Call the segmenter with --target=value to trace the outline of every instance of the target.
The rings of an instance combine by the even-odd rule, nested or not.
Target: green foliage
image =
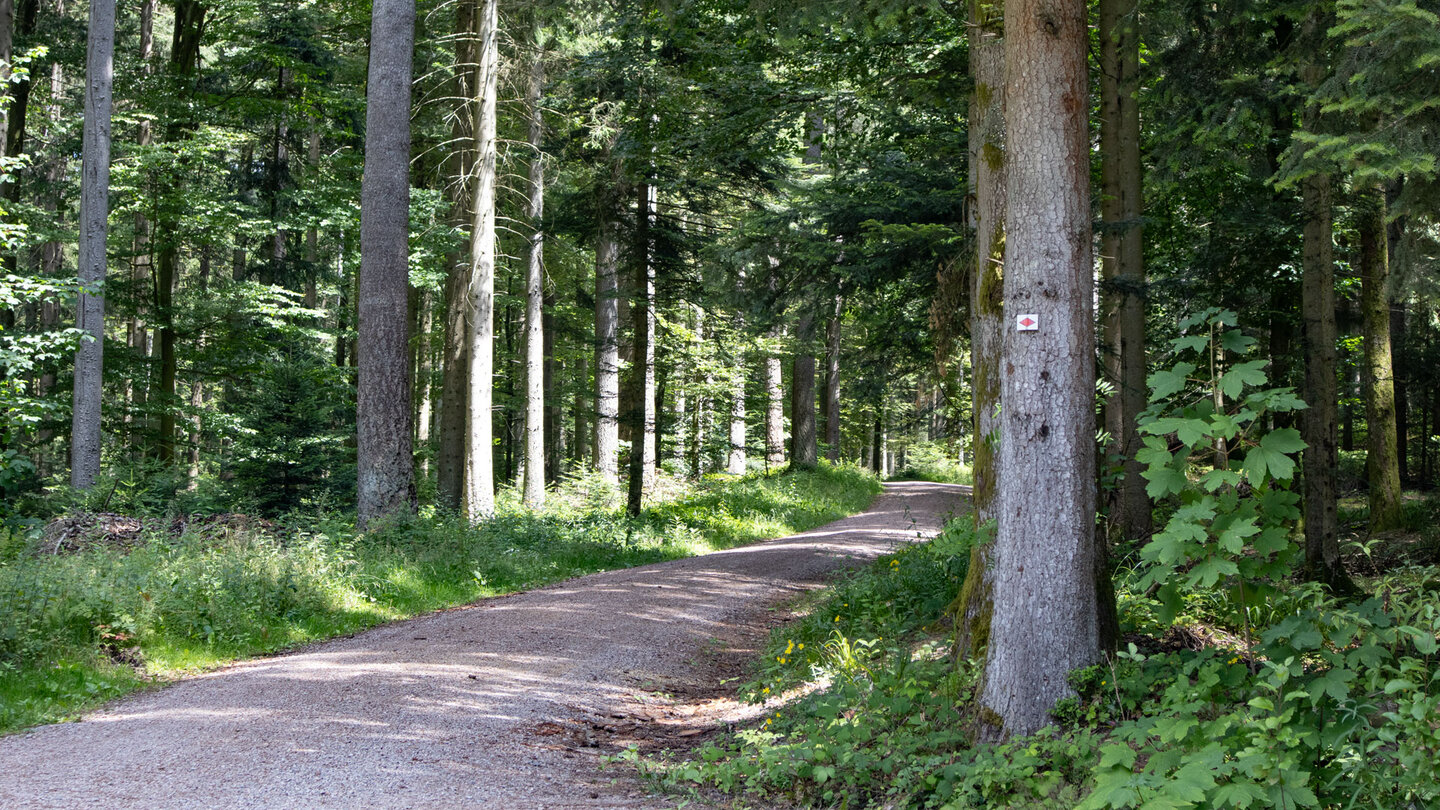
[[[1440,629],[1440,600],[1392,581],[1382,587],[1380,596],[1358,605],[1340,603],[1311,583],[1271,600],[1277,617],[1251,652],[1214,650],[1146,656],[1132,646],[1118,658],[1115,692],[1097,696],[1125,719],[1112,729],[1095,772],[1094,789],[1081,808],[1178,807],[1428,807],[1440,797],[1434,762],[1440,742],[1432,720],[1440,699],[1440,676],[1435,667]]]
[[[682,788],[699,782],[730,792],[781,792],[810,803],[859,806],[877,798],[954,791],[955,770],[939,773],[967,738],[963,707],[974,690],[976,673],[972,667],[953,668],[940,643],[914,644],[917,633],[941,619],[963,582],[974,533],[972,520],[953,520],[935,541],[905,546],[852,573],[830,589],[802,621],[774,632],[758,669],[756,681],[742,688],[752,701],[766,705],[766,715],[757,728],[742,731],[729,743],[700,750],[699,761],[672,765],[640,763],[667,784]],[[781,692],[817,677],[830,685],[790,705],[778,706]],[[984,777],[1002,782],[1002,775]]]
[[[1225,364],[1228,354],[1245,354],[1255,342],[1236,328],[1234,313],[1211,309],[1183,321],[1180,328],[1196,332],[1172,340],[1173,366],[1150,375],[1151,404],[1139,419],[1144,446],[1136,456],[1146,466],[1147,492],[1154,499],[1173,498],[1175,508],[1163,528],[1139,552],[1146,567],[1139,587],[1158,586],[1166,620],[1178,612],[1181,593],[1200,589],[1231,588],[1236,606],[1256,605],[1274,585],[1288,575],[1295,548],[1290,541],[1291,528],[1299,516],[1298,497],[1287,488],[1296,468],[1292,455],[1305,447],[1295,429],[1265,430],[1265,415],[1305,407],[1288,388],[1261,388],[1267,380],[1260,360]]]
[[[168,521],[150,523],[153,532],[128,548],[97,546],[75,553],[40,555],[38,530],[0,530],[0,716],[0,732],[52,721],[142,684],[144,677],[167,675],[355,630],[423,612],[592,572],[677,558],[811,527],[866,507],[878,489],[876,480],[853,467],[823,467],[816,472],[710,481],[672,502],[660,504],[633,520],[618,510],[584,511],[561,507],[538,514],[506,503],[495,518],[475,528],[454,515],[421,517],[376,533],[357,536],[350,518],[294,515],[279,524],[193,520],[176,534]]]
[[[953,453],[941,442],[920,441],[910,444],[905,451],[905,466],[891,476],[892,480],[920,480],[969,485],[974,481],[970,467],[956,460]]]
[[[255,503],[266,514],[282,513],[318,499],[334,503],[349,503],[354,493],[354,452],[348,441],[354,430],[354,413],[349,384],[344,371],[324,362],[277,362],[265,368],[258,387],[246,391],[236,406],[243,428],[236,444],[235,481],[246,499]]]

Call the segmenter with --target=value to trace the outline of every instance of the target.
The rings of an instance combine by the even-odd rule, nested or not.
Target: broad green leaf
[[[1189,580],[1200,587],[1213,587],[1222,577],[1235,575],[1240,573],[1235,562],[1226,559],[1213,558],[1202,561],[1189,571]]]
[[[1258,341],[1254,338],[1244,335],[1240,330],[1227,330],[1220,336],[1220,344],[1225,350],[1239,354],[1247,353]]]
[[[1233,399],[1238,397],[1246,386],[1257,386],[1265,384],[1268,378],[1262,369],[1268,361],[1256,360],[1237,364],[1223,374],[1218,382],[1218,386],[1227,398]]]
[[[1229,553],[1238,554],[1243,551],[1246,539],[1259,533],[1260,529],[1256,524],[1255,518],[1245,518],[1233,522],[1221,531],[1217,539],[1218,545]]]
[[[1188,485],[1188,479],[1181,472],[1169,467],[1152,468],[1143,473],[1148,482],[1146,488],[1147,495],[1153,499],[1162,498],[1169,494],[1182,492]]]
[[[1243,810],[1264,799],[1266,794],[1257,787],[1249,783],[1231,783],[1220,786],[1212,798],[1215,807],[1234,807]]]
[[[1132,768],[1137,758],[1137,754],[1128,744],[1110,744],[1101,749],[1101,758],[1099,768],[1106,768],[1118,766],[1128,769]]]
[[[1272,451],[1282,453],[1293,453],[1301,451],[1308,446],[1303,440],[1298,430],[1291,428],[1281,428],[1269,432],[1260,440],[1260,446]]]
[[[1172,370],[1158,371],[1151,375],[1147,381],[1151,391],[1151,399],[1165,399],[1185,389],[1189,381],[1188,376],[1198,368],[1193,364],[1181,362],[1175,365]]]
[[[1172,340],[1171,345],[1175,353],[1186,351],[1194,351],[1198,352],[1207,348],[1209,343],[1209,338],[1208,334],[1198,334],[1180,337]]]

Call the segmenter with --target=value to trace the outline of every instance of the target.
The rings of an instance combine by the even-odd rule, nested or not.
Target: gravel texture
[[[933,534],[951,512],[960,512],[965,487],[905,481],[888,485],[869,511],[799,535],[695,558],[600,574],[402,622],[280,656],[254,660],[114,703],[79,722],[55,725],[0,739],[0,808],[297,808],[328,807],[439,808],[673,808],[675,800],[652,796],[621,766],[600,769],[607,742],[617,730],[652,728],[681,739],[710,733],[714,721],[674,697],[684,684],[707,677],[706,659],[738,630],[772,624],[775,605],[823,582],[836,568],[874,557],[904,542]]]

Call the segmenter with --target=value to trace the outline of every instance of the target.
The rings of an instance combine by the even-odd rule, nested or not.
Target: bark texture
[[[644,493],[653,483],[656,460],[655,283],[654,267],[651,258],[651,228],[655,212],[655,187],[647,183],[640,185],[637,195],[637,224],[635,252],[635,297],[631,307],[633,338],[629,424],[631,440],[627,494],[627,510],[632,515],[638,515],[643,505]]]
[[[1139,86],[1139,41],[1136,16],[1137,0],[1101,0],[1099,6],[1102,110],[1100,134],[1102,165],[1101,238],[1103,350],[1106,375],[1116,388],[1105,406],[1105,428],[1110,437],[1108,453],[1119,457],[1124,470],[1115,489],[1107,493],[1107,512],[1112,539],[1140,540],[1151,533],[1151,512],[1140,463],[1134,459],[1141,445],[1136,420],[1146,403],[1144,287],[1140,144],[1140,124],[1137,97]]]
[[[1305,401],[1311,406],[1302,412],[1302,434],[1307,445],[1302,458],[1307,576],[1340,591],[1352,588],[1339,557],[1336,470],[1338,465],[1337,430],[1336,336],[1334,287],[1331,180],[1327,175],[1315,174],[1302,181],[1302,202],[1305,217],[1302,268],[1302,305],[1305,345]]]
[[[1000,369],[1002,341],[1005,190],[1004,121],[1004,46],[1001,8],[994,3],[977,0],[971,4],[970,66],[975,85],[970,104],[969,153],[969,186],[975,202],[971,208],[976,252],[973,260],[970,320],[973,412],[972,499],[977,529],[997,517],[997,505]],[[957,606],[956,652],[963,657],[977,657],[988,644],[992,605],[994,571],[989,561],[994,539],[975,544]]]
[[[1094,663],[1100,656],[1094,566],[1095,549],[1094,356],[1087,123],[1086,6],[1078,0],[1007,0],[1005,5],[1006,61],[1007,199],[1004,296],[1006,314],[1033,313],[1040,323],[1037,331],[1004,330],[1000,513],[994,552],[994,601],[982,702],[1004,734],[1027,735],[1050,723],[1049,710],[1071,691],[1065,678],[1071,670]]]
[[[814,315],[807,310],[800,315],[797,327],[796,341],[797,349],[792,363],[791,414],[792,439],[791,460],[792,467],[799,469],[812,469],[818,464],[818,447],[816,429],[816,360],[809,346],[814,338],[815,324]]]
[[[498,74],[498,0],[485,0],[479,5],[478,40],[479,72],[475,103],[476,175],[468,289],[468,392],[465,467],[465,512],[472,522],[491,516],[495,509],[492,407],[494,378],[494,314],[496,242],[497,145],[496,141]]]
[[[840,356],[842,339],[841,316],[843,308],[843,300],[838,294],[835,299],[835,308],[827,323],[825,400],[825,429],[826,457],[833,463],[838,463],[840,456],[840,418],[841,409],[840,386]]]
[[[442,386],[436,466],[438,504],[444,508],[457,511],[463,506],[465,429],[468,400],[468,338],[466,324],[469,258],[457,250],[449,259],[442,359]],[[458,108],[452,118],[451,138],[455,145],[449,157],[450,224],[458,231],[470,226],[472,216],[470,180],[474,169],[473,117],[470,113],[476,79],[474,42],[476,9],[474,0],[460,0],[456,7],[455,35],[456,43],[456,65],[452,80],[452,90]]]
[[[783,372],[780,357],[768,354],[764,360],[764,386],[766,394],[766,467],[785,463],[785,433],[783,411],[784,406],[783,391]],[[784,333],[777,325],[770,331],[770,337],[777,338]]]
[[[108,217],[115,10],[114,0],[93,0],[90,6],[87,45],[87,63],[83,135],[78,279],[85,288],[95,289],[105,281]],[[73,384],[71,448],[71,486],[88,491],[99,477],[101,456],[101,408],[104,330],[104,297],[81,291],[77,305],[77,327],[84,335],[77,350]]]
[[[1369,531],[1373,534],[1399,528],[1402,518],[1401,481],[1397,446],[1396,398],[1390,327],[1389,267],[1384,198],[1378,189],[1373,189],[1362,198],[1360,232],[1360,262],[1364,340],[1364,368],[1369,516]]]
[[[414,494],[408,342],[408,269],[410,121],[411,74],[415,9],[413,0],[376,0],[373,12],[367,98],[365,164],[362,185],[361,263],[358,286],[357,486],[358,520],[362,527],[382,517],[413,509]]]
[[[601,202],[599,230],[596,252],[596,269],[595,322],[596,336],[595,381],[596,391],[594,437],[594,468],[611,483],[618,483],[619,413],[619,318],[618,297],[619,225],[610,199]]]
[[[525,353],[526,394],[523,498],[527,506],[538,509],[545,500],[545,396],[544,375],[545,351],[543,326],[544,272],[544,234],[542,228],[544,193],[544,173],[542,143],[544,125],[541,100],[545,78],[542,52],[538,51],[538,35],[532,35],[532,46],[537,49],[532,55],[527,90],[527,105],[529,113],[529,142],[531,150],[528,211],[532,232],[530,236],[526,286]]]

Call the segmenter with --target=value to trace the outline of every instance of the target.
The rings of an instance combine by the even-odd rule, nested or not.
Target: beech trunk
[[[108,215],[115,14],[115,0],[92,0],[89,12],[84,124],[83,129],[78,280],[86,290],[98,290],[105,280],[107,257]],[[77,327],[83,336],[77,349],[73,388],[71,446],[71,485],[78,490],[90,490],[99,476],[101,456],[101,413],[104,325],[104,296],[81,291],[77,305]]]

